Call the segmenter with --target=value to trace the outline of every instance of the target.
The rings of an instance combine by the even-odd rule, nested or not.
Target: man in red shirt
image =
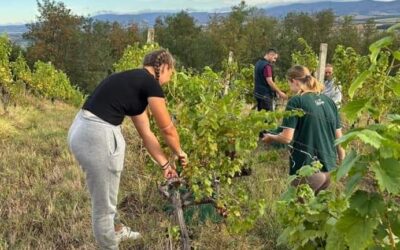
[[[277,95],[279,98],[288,99],[285,93],[281,91],[274,81],[273,65],[276,61],[278,57],[278,52],[274,49],[269,49],[262,59],[258,60],[255,66],[254,78],[255,84],[254,95],[256,99],[257,103],[257,110],[263,110],[272,111],[275,109],[274,100]]]

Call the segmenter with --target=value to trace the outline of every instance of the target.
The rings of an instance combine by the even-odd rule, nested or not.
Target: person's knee
[[[316,173],[311,176],[307,178],[307,182],[314,191],[317,192],[324,184],[326,180],[326,178],[324,174],[322,173]]]
[[[328,173],[324,173],[325,179],[324,183],[321,187],[321,190],[328,188],[331,182],[330,178],[330,174]]]
[[[318,173],[319,175],[320,180],[319,187],[318,186],[315,190],[314,188],[315,194],[316,194],[320,193],[319,192],[328,188],[330,184],[330,175],[329,173],[321,172],[323,173]]]

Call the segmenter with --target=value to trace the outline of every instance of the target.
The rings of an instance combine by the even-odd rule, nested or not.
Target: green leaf
[[[393,37],[391,36],[386,36],[375,42],[370,45],[369,47],[370,53],[371,51],[370,59],[373,64],[376,64],[376,61],[381,49],[386,47],[393,43]]]
[[[367,129],[363,129],[365,130],[349,132],[340,138],[335,141],[335,145],[344,144],[345,146],[356,137],[357,137],[362,141],[365,143],[370,145],[378,149],[381,145],[383,139],[384,141],[384,138],[375,131]]]
[[[389,113],[388,118],[391,122],[396,121],[400,121],[400,115],[398,114],[390,114]]]
[[[364,82],[370,75],[370,70],[365,70],[367,71],[362,72],[352,83],[348,91],[348,93],[351,99],[353,98],[355,92],[358,88],[362,87],[362,86]]]
[[[363,99],[359,100],[355,100],[351,101],[344,106],[341,110],[346,116],[346,117],[349,121],[349,123],[353,123],[356,119],[361,111],[365,110],[369,105],[366,104],[368,104],[370,100],[368,99]]]
[[[398,23],[394,25],[390,27],[389,27],[387,31],[390,32],[394,32],[396,29],[400,29],[400,23]]]
[[[397,79],[393,78],[388,82],[388,87],[398,96],[400,96],[400,83]]]
[[[379,150],[379,154],[381,158],[393,158],[394,154],[393,153],[393,148],[388,146],[389,142],[387,141],[386,141],[384,146],[382,146]]]
[[[292,229],[289,227],[287,227],[287,228],[283,230],[281,234],[279,236],[277,240],[277,244],[278,246],[282,245],[286,245],[289,241],[290,235]]]
[[[381,190],[386,190],[391,193],[395,194],[399,194],[400,192],[400,161],[392,158],[388,158],[390,159],[383,159],[378,163],[380,164],[373,164],[372,167]]]
[[[292,186],[289,186],[288,190],[282,194],[281,198],[280,199],[280,200],[288,202],[292,200],[296,199],[296,188]]]
[[[340,144],[344,146],[345,146],[355,138],[358,132],[359,131],[355,131],[353,132],[349,132],[344,135],[335,141],[335,145],[339,145]]]
[[[336,225],[337,231],[344,235],[344,237],[350,249],[351,250],[363,250],[367,248],[373,241],[373,232],[375,228],[376,228],[378,224],[378,220],[374,218],[366,218],[362,216],[352,209],[348,209],[338,221]]]
[[[400,214],[398,210],[394,209],[390,210],[392,211],[388,211],[388,218],[392,227],[393,233],[397,235],[398,236],[400,236]]]
[[[375,131],[367,129],[365,129],[356,134],[356,136],[360,138],[363,142],[372,146],[376,148],[378,148],[381,146],[381,142],[384,138],[378,133]]]
[[[380,48],[372,48],[372,50],[370,46],[371,55],[370,53],[370,59],[371,63],[375,65],[377,62],[377,58],[381,50]]]
[[[301,167],[298,171],[298,175],[302,177],[307,177],[313,175],[317,171],[314,167],[308,165]]]
[[[364,175],[360,172],[357,172],[357,173],[351,176],[346,185],[345,190],[346,195],[350,195],[361,180],[363,176]]]
[[[326,242],[326,246],[325,249],[328,250],[345,250],[346,248],[346,246],[343,238],[341,234],[336,231],[336,228],[335,228],[329,232],[328,235]]]
[[[350,206],[351,208],[356,210],[361,216],[376,217],[385,211],[385,204],[383,200],[382,196],[377,193],[369,193],[365,191],[359,190],[357,190],[352,196],[350,199]]]
[[[400,51],[395,51],[393,54],[394,58],[399,61],[400,61]]]
[[[349,172],[352,167],[359,158],[361,156],[357,155],[356,151],[352,150],[351,150],[349,154],[347,154],[343,162],[339,168],[338,169],[336,176],[336,180],[338,181]]]

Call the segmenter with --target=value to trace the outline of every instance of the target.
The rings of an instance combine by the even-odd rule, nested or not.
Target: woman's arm
[[[337,145],[337,152],[338,156],[339,164],[342,162],[345,157],[345,150],[339,145]],[[340,129],[336,129],[335,134],[336,139],[338,139],[342,137],[342,130]]]
[[[179,136],[175,127],[171,119],[168,111],[166,105],[164,98],[156,97],[149,97],[148,100],[149,107],[155,120],[157,125],[159,128],[164,139],[175,155],[179,157],[180,162],[183,166],[187,166],[187,156],[185,152],[181,148]]]
[[[175,127],[171,119],[168,111],[166,105],[164,98],[153,97],[148,98],[149,107],[159,129],[160,129],[161,133],[166,141],[166,142],[173,152],[178,155],[182,152],[180,144],[179,136]]]
[[[141,114],[136,116],[132,116],[131,118],[139,134],[143,141],[145,147],[155,161],[163,168],[164,176],[166,178],[170,178],[178,176],[176,172],[169,163],[167,158],[162,149],[157,139],[152,131],[151,131],[148,117],[146,111]]]
[[[155,161],[156,161],[161,165],[165,164],[168,160],[163,151],[158,141],[158,140],[152,131],[151,132],[149,120],[146,111],[141,114],[136,116],[132,116],[131,118],[135,126],[135,127],[143,141],[144,145],[148,151]]]
[[[262,139],[262,141],[268,144],[273,143],[271,142],[276,142],[285,144],[289,144],[292,140],[294,135],[294,129],[292,128],[284,128],[282,132],[278,134],[266,134]]]

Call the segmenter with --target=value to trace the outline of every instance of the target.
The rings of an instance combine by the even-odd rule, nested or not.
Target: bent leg
[[[114,221],[116,219],[116,213],[117,199],[120,177],[123,166],[125,143],[121,135],[113,128],[85,121],[83,121],[84,124],[72,126],[75,131],[72,131],[69,140],[70,148],[86,175],[86,181],[90,194],[92,206],[92,225],[95,237],[100,249],[118,249],[118,243],[115,236]]]

